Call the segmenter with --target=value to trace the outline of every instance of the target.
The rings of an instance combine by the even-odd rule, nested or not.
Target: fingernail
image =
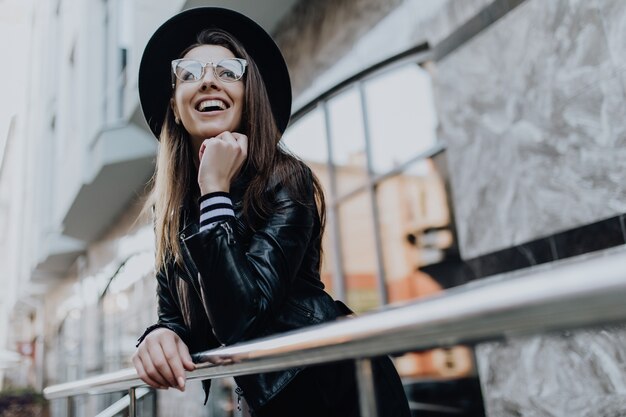
[[[177,382],[178,380],[179,387],[180,387],[183,392],[185,388],[185,379],[182,377],[178,377]]]

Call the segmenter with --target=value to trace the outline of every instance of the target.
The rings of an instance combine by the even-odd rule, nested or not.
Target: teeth
[[[216,107],[224,111],[227,107],[225,103],[223,101],[219,100],[205,100],[200,103],[197,107],[199,111],[203,111],[209,108]]]

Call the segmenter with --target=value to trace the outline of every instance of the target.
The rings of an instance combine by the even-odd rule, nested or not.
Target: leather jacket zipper
[[[180,240],[183,258],[183,264],[185,271],[191,280],[191,284],[199,296],[200,294],[200,290],[196,284],[197,276],[199,274],[193,275],[188,267],[188,264],[191,260],[191,256],[187,247],[184,241],[185,237],[186,237],[185,233],[180,233]]]
[[[224,222],[220,224],[220,225],[226,233],[227,235],[227,242],[229,246],[231,246],[235,243],[233,230],[228,222]]]
[[[237,410],[240,411],[242,410],[241,405],[241,396],[243,395],[243,391],[238,385],[235,390],[235,392],[237,395]]]

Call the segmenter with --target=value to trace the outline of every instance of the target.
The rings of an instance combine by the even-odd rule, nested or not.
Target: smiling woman
[[[200,8],[186,11],[165,22],[150,39],[143,56],[138,80],[143,113],[160,144],[153,190],[146,207],[154,208],[156,240],[156,269],[159,320],[142,335],[132,359],[139,376],[153,388],[185,388],[184,372],[195,369],[190,353],[334,320],[351,312],[344,304],[333,301],[320,279],[321,241],[325,220],[324,197],[317,178],[305,164],[278,146],[289,120],[291,105],[291,86],[285,61],[271,37],[253,21],[233,11],[216,8]],[[353,363],[349,362],[237,377],[237,393],[245,398],[254,416],[360,416]],[[372,361],[380,416],[409,417],[409,411],[401,382],[389,358],[383,356]],[[204,381],[207,395],[210,381]]]
[[[237,132],[240,127],[244,96],[244,86],[241,80],[244,74],[246,60],[235,57],[231,51],[225,47],[207,43],[218,41],[219,37],[227,38],[226,34],[218,35],[214,32],[204,31],[199,36],[200,45],[194,45],[183,55],[183,59],[173,61],[173,68],[176,79],[172,108],[175,116],[175,120],[181,122],[185,126],[193,142],[194,149],[200,149],[200,145],[204,139],[216,137],[223,132]],[[213,71],[204,71],[208,66],[213,67]]]

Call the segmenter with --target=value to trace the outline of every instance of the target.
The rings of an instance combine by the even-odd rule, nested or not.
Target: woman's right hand
[[[186,379],[185,372],[195,370],[195,365],[192,360],[187,346],[175,332],[166,328],[159,328],[149,333],[141,343],[131,358],[140,379],[153,388],[159,388],[166,389],[172,386],[184,392]]]
[[[219,191],[228,192],[231,183],[238,173],[247,157],[248,147],[248,140],[247,136],[236,132],[224,132],[214,138],[204,140],[200,147],[199,153],[198,183],[202,195],[212,192]]]

